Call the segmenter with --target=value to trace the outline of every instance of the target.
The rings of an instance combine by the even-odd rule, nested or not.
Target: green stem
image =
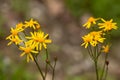
[[[99,79],[98,71],[97,60],[94,61],[95,66],[96,76],[96,80],[100,80]]]
[[[87,49],[89,54],[93,61],[95,59],[95,55],[94,57],[93,51],[90,45],[88,48],[89,49]]]
[[[48,59],[48,50],[46,48],[46,59]]]
[[[52,80],[54,80],[55,72],[56,60],[55,63],[53,67],[53,69]]]
[[[45,77],[46,79],[48,69],[48,65],[46,61],[45,72]],[[46,60],[48,60],[48,52],[46,48]]]
[[[107,78],[108,70],[108,64],[106,68],[104,80],[108,79]]]
[[[100,78],[100,80],[104,79],[103,78],[104,73],[105,69],[106,62],[107,58],[108,55],[105,55],[105,59],[102,71]]]
[[[96,75],[96,80],[99,80],[98,67],[97,63],[98,61],[98,56],[97,58],[98,54],[98,47],[96,47],[92,50],[91,46],[90,48],[89,46],[88,51],[90,56],[94,62]]]
[[[91,53],[88,47],[87,51],[88,50],[89,55],[92,59],[93,61],[94,59],[94,58]]]
[[[97,58],[98,52],[97,51],[97,47],[98,49],[97,44],[94,48],[95,54],[94,53],[95,58]]]
[[[98,49],[98,54],[96,58],[97,60],[100,55],[101,55],[102,51],[101,53],[102,49],[101,47],[99,51]]]
[[[55,72],[56,62],[57,62],[56,60],[54,66],[52,66],[49,62],[48,64],[51,68],[53,71],[52,76],[52,80],[54,80]]]
[[[101,75],[100,80],[102,80],[104,73],[105,67],[105,63],[104,63]]]
[[[33,57],[37,67],[41,75],[43,80],[45,80],[45,78],[39,65],[36,59],[34,58],[36,57]]]

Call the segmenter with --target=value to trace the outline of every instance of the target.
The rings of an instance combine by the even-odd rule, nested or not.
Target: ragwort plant
[[[54,64],[52,65],[49,58],[47,47],[48,44],[52,43],[52,41],[53,40],[49,39],[49,34],[45,34],[42,30],[40,24],[36,21],[32,19],[29,20],[31,21],[26,21],[23,23],[21,22],[17,24],[15,28],[11,28],[10,32],[11,34],[5,39],[10,40],[10,43],[9,41],[8,46],[12,44],[12,43],[16,45],[18,48],[18,49],[22,51],[22,54],[21,52],[20,57],[26,56],[26,60],[27,62],[34,61],[42,77],[42,80],[46,80],[47,72],[48,72],[48,68],[49,66],[52,70],[53,71],[52,76],[52,80],[54,80],[55,70],[56,63],[57,61],[57,57],[54,58]],[[109,40],[108,40],[110,36],[110,32],[114,29],[116,30],[117,28],[116,24],[118,23],[113,23],[113,19],[107,21],[102,18],[98,18],[90,17],[87,22],[83,25],[85,28],[90,30],[90,32],[82,37],[83,41],[84,42],[80,45],[83,46],[88,50],[88,53],[90,57],[93,61],[95,66],[96,76],[96,80],[106,80],[108,71],[108,67],[109,63],[108,59],[108,55],[110,48],[111,44]],[[44,74],[42,70],[41,71],[41,67],[39,63],[37,58],[39,54],[40,54],[42,49],[45,49],[46,53],[45,52],[46,57],[45,72]],[[99,58],[103,53],[105,54],[104,63],[101,74],[100,72],[99,74],[99,70],[98,66]]]
[[[47,45],[53,42],[51,41],[53,40],[49,39],[49,34],[45,34],[42,30],[40,24],[39,25],[38,21],[31,19],[29,21],[25,21],[24,23],[21,22],[16,25],[15,28],[11,28],[10,33],[11,34],[7,37],[6,38],[7,40],[11,40],[10,41],[8,44],[8,46],[12,44],[12,43],[16,45],[18,48],[18,49],[22,51],[22,54],[21,52],[20,57],[26,56],[26,61],[28,62],[32,61],[35,62],[36,65],[42,77],[42,80],[46,80],[47,72],[48,72],[48,68],[49,66],[52,70],[53,71],[52,76],[52,80],[54,80],[54,76],[56,63],[57,59],[55,56],[54,60],[54,64],[51,64],[50,61],[48,53]],[[45,52],[46,57],[45,66],[45,73],[43,73],[43,70],[42,72],[39,62],[38,64],[38,60],[37,58],[39,54],[40,54],[42,49],[45,49],[46,53]]]
[[[90,30],[90,32],[82,37],[83,41],[84,42],[80,45],[82,46],[86,47],[84,48],[88,50],[88,53],[91,59],[93,60],[95,68],[96,74],[96,80],[106,80],[108,71],[108,66],[109,64],[108,57],[111,44],[109,40],[107,39],[110,39],[110,32],[114,29],[116,30],[117,28],[116,23],[113,22],[113,19],[107,21],[102,18],[98,18],[90,17],[87,21],[83,26],[84,28],[85,26],[85,28]],[[104,63],[102,70],[101,74],[99,71],[100,69],[98,67],[99,58],[103,53],[105,54]]]

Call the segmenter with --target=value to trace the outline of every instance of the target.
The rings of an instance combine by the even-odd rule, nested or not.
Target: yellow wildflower
[[[110,46],[108,45],[101,47],[103,48],[102,52],[106,53],[110,52],[109,51]]]
[[[28,62],[29,62],[31,58],[32,62],[34,59],[32,53],[36,53],[35,54],[39,52],[34,50],[33,49],[30,45],[29,45],[25,43],[25,47],[20,46],[20,48],[18,48],[24,52],[20,54],[22,55],[20,55],[21,57],[25,55],[26,55],[27,61]]]
[[[6,39],[10,39],[12,37],[18,36],[18,33],[22,31],[21,29],[15,29],[17,28],[13,29],[15,28],[11,28],[10,34],[11,33],[7,38],[6,36]]]
[[[91,43],[93,40],[93,36],[92,36],[89,34],[82,37],[82,38],[84,41],[85,42],[81,44],[81,46],[85,45],[85,48],[87,48],[89,43]]]
[[[21,23],[19,23],[16,25],[16,29],[19,30],[23,31],[24,29],[24,25],[21,21]]]
[[[40,24],[37,24],[36,27],[36,29],[40,29]]]
[[[91,16],[88,20],[83,26],[87,28],[90,28],[92,24],[96,24],[96,21],[99,20],[92,17]]]
[[[105,38],[102,37],[103,34],[102,31],[94,31],[89,34],[92,36],[93,36],[94,41],[99,41],[97,42],[103,43],[103,42]]]
[[[21,43],[23,41],[21,40],[20,40],[18,36],[13,37],[13,36],[8,39],[12,40],[7,44],[10,45],[13,43],[15,43],[17,45]]]
[[[38,27],[39,22],[38,24],[38,22],[33,20],[34,19],[30,19],[30,21],[25,21],[25,27],[31,27],[29,28],[33,27],[31,28],[36,29],[36,25]],[[40,29],[40,26],[39,27]]]
[[[34,47],[37,49],[35,50],[41,50],[42,49],[42,45],[46,50],[47,46],[46,44],[53,42],[49,39],[48,38],[49,35],[47,33],[45,36],[44,32],[40,31],[41,32],[36,32],[32,33],[31,31],[31,37],[26,37],[26,38],[31,40],[28,41],[28,45],[29,44]]]
[[[103,29],[103,31],[109,31],[113,29],[117,29],[117,28],[116,24],[118,23],[112,23],[113,19],[109,20],[111,21],[105,21],[104,19],[100,19],[105,23],[101,23],[97,24],[100,26],[98,27]]]
[[[86,49],[88,45],[90,42],[90,46],[91,44],[94,48],[99,42],[102,43],[103,43],[105,39],[105,38],[102,37],[102,32],[100,31],[92,31],[94,32],[91,32],[87,35],[83,36],[85,37],[82,37],[84,41],[84,42],[81,46],[85,45],[85,47]]]

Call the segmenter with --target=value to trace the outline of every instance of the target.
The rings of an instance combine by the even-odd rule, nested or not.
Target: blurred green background
[[[9,46],[8,48],[7,43],[9,42],[5,40],[5,37],[9,35],[9,33],[10,27],[14,27],[17,23],[23,21],[31,19],[29,18],[34,18],[34,19],[39,21],[41,25],[42,28],[45,32],[50,34],[50,38],[53,40],[53,44],[49,46],[49,50],[51,58],[56,55],[57,57],[58,55],[58,61],[56,69],[56,75],[55,80],[95,80],[94,77],[95,77],[94,72],[94,65],[93,67],[92,62],[90,59],[87,55],[85,50],[79,46],[82,43],[81,36],[86,32],[82,26],[87,19],[91,16],[97,17],[101,17],[107,20],[113,19],[114,22],[117,22],[118,30],[112,32],[112,39],[111,37],[112,46],[109,57],[110,63],[108,78],[107,80],[120,80],[120,69],[119,71],[120,65],[120,56],[119,52],[120,48],[120,27],[119,29],[120,23],[120,1],[118,0],[0,0],[0,80],[40,80],[40,76],[34,63],[33,62],[27,63],[25,62],[25,58],[19,58],[20,52],[15,45]],[[51,80],[51,72],[50,70],[48,76],[47,80]],[[44,71],[44,67],[42,66],[43,71]]]

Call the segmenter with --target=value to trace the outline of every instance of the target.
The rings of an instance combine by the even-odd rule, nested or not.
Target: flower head
[[[83,26],[87,28],[90,28],[92,24],[96,24],[96,22],[98,19],[92,17],[91,16]]]
[[[22,42],[21,38],[20,40],[18,36],[13,37],[13,36],[9,38],[10,42],[9,41],[8,45],[12,45],[10,44],[15,43],[17,45],[18,45]]]
[[[101,47],[103,48],[102,52],[106,53],[110,52],[109,51],[110,46],[108,45]]]
[[[44,32],[40,31],[41,32],[36,32],[32,33],[31,31],[31,37],[27,37],[25,38],[29,39],[28,44],[29,44],[34,47],[38,50],[41,50],[42,49],[42,45],[46,50],[47,46],[46,44],[53,42],[51,40],[46,37],[50,36],[47,34],[45,36]]]
[[[25,27],[29,27],[34,29],[39,28],[40,28],[40,26],[38,22],[33,20],[34,19],[30,19],[30,21],[25,21]]]
[[[109,20],[111,21],[105,21],[104,19],[100,19],[105,23],[101,23],[97,24],[100,26],[98,27],[103,29],[103,31],[109,31],[113,29],[117,29],[117,28],[116,24],[118,23],[112,23],[113,19]]]
[[[93,40],[96,41],[103,43],[103,42],[105,38],[102,37],[103,34],[102,31],[92,31],[94,32],[90,32],[91,36],[93,36]]]
[[[85,45],[85,48],[87,48],[89,43],[91,43],[93,40],[93,36],[92,36],[89,34],[82,37],[82,38],[84,41],[85,42],[81,44],[81,46]]]
[[[23,31],[25,26],[24,25],[22,22],[20,24],[19,22],[16,26],[16,29],[19,30]]]
[[[95,31],[91,32],[83,37],[81,38],[85,41],[84,42],[81,46],[85,45],[85,48],[89,47],[88,46],[88,44],[92,45],[94,48],[99,42],[102,43],[103,43],[105,39],[105,38],[102,37],[102,32],[100,31]]]
[[[25,55],[26,55],[27,61],[28,62],[29,62],[31,58],[32,62],[34,59],[32,53],[34,54],[35,52],[35,54],[39,52],[34,50],[33,51],[33,47],[29,45],[26,43],[25,42],[25,47],[20,46],[20,48],[18,48],[24,52],[20,54],[22,55],[20,55],[21,57]]]
[[[23,30],[19,29],[15,28],[16,29],[12,28],[11,29],[10,33],[12,33],[7,37],[6,38],[6,39],[10,39],[12,37],[16,37],[17,36],[18,38],[18,33],[22,31]]]

